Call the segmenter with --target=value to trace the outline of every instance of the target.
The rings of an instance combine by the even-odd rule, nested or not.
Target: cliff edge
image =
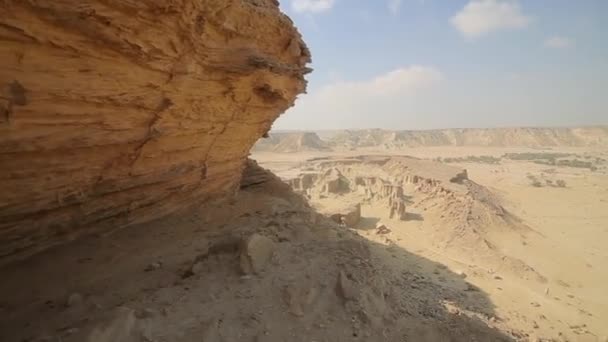
[[[26,255],[87,233],[106,231],[148,221],[203,202],[230,198],[237,191],[250,147],[270,129],[273,121],[294,103],[296,96],[305,91],[310,53],[290,19],[281,13],[276,0],[115,0],[9,1],[0,1],[0,108],[0,259]]]

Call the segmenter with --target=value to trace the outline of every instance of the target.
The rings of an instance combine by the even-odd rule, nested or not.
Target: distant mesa
[[[532,127],[494,128],[464,128],[429,130],[401,130],[397,131],[380,129],[342,130],[308,132],[286,131],[271,133],[269,138],[260,140],[255,147],[256,151],[288,152],[311,151],[342,151],[371,148],[386,150],[394,150],[411,147],[454,146],[505,147],[527,147],[531,148],[552,147],[575,147],[608,146],[608,126],[590,126],[588,127],[564,127],[554,128]]]
[[[317,134],[313,132],[278,132],[274,133],[270,133],[267,138],[260,139],[254,148],[254,151],[285,152],[318,151],[329,151],[331,149],[327,142],[321,140]]]

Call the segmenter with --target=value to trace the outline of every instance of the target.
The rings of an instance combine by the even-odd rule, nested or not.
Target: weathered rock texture
[[[281,14],[276,0],[8,0],[0,2],[0,249],[0,258],[29,253],[87,232],[113,229],[150,220],[207,200],[231,196],[238,188],[242,169],[251,146],[266,133],[277,116],[293,104],[295,97],[304,91],[309,53],[289,18]]]

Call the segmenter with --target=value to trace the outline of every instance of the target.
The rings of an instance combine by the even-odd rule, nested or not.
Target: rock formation
[[[294,190],[301,193],[306,193],[307,190],[311,189],[319,177],[319,173],[302,173],[296,178],[291,179],[287,181]]]
[[[393,182],[387,178],[383,178],[379,176],[369,176],[358,174],[350,174],[351,167],[363,162],[357,159],[346,159],[326,160],[322,158],[314,163],[316,171],[308,171],[288,180],[287,183],[297,192],[315,200],[327,199],[331,201],[344,201],[343,196],[354,194],[361,202],[373,202],[382,206],[387,212],[387,217],[392,219],[407,220],[406,205],[406,199],[402,182]],[[355,207],[346,202],[343,206],[330,205],[329,208],[319,207],[322,212],[328,215],[337,222],[352,226],[359,221],[360,213],[360,208],[355,210],[350,210]],[[386,160],[380,159],[376,161],[365,160],[366,164],[377,166],[381,166]],[[343,222],[343,217],[357,217],[356,220],[346,220],[353,223]],[[349,216],[344,213],[358,212],[358,214]]]
[[[305,90],[306,82],[303,77],[311,55],[290,20],[279,11],[277,0],[129,0],[113,1],[91,0],[58,0],[0,1],[0,180],[0,258],[28,254],[88,232],[114,229],[151,220],[211,199],[222,199],[232,196],[239,186],[240,176],[251,146],[270,129],[272,122],[294,102],[296,96]]]
[[[324,185],[322,191],[327,194],[338,194],[350,191],[349,182],[347,178],[343,176],[339,170],[335,169],[330,169],[324,173],[323,178]]]

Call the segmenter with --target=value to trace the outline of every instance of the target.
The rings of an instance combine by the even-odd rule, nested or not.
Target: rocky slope
[[[184,0],[56,1],[0,1],[0,171],[0,258],[23,255],[78,236],[85,232],[109,230],[147,221],[208,200],[231,197],[238,188],[241,173],[251,146],[266,133],[277,116],[293,104],[295,97],[305,90],[306,82],[303,77],[311,55],[290,20],[279,11],[277,0]]]
[[[515,330],[508,331],[504,322],[496,320],[493,306],[488,297],[478,291],[474,297],[459,289],[475,287],[461,277],[443,266],[396,246],[372,242],[318,214],[305,201],[274,176],[250,163],[242,190],[232,203],[206,206],[183,215],[173,215],[98,238],[87,238],[45,252],[15,266],[3,269],[0,294],[0,341],[128,342],[156,341],[160,342],[279,341],[422,341],[513,341],[524,334]],[[61,277],[56,277],[58,267],[72,270]]]

